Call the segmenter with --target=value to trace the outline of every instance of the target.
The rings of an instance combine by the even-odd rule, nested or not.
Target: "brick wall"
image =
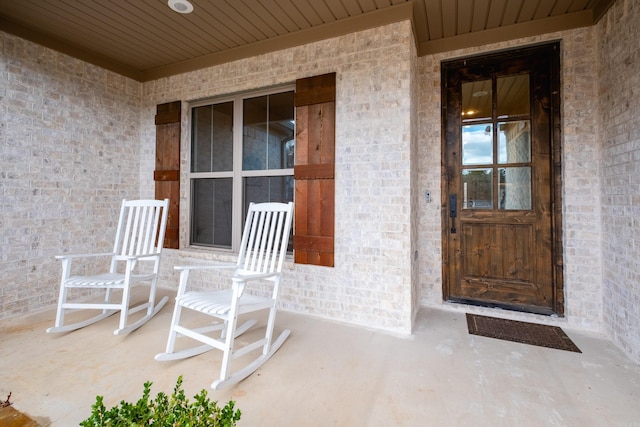
[[[141,84],[10,35],[0,32],[0,189],[2,200],[0,207],[0,318],[6,318],[52,306],[56,300],[61,267],[54,255],[65,252],[81,252],[111,250],[121,198],[138,196],[140,169],[140,110]]]
[[[637,31],[640,26],[640,2],[631,0],[618,0],[599,25],[598,46],[600,117],[600,150],[601,164],[600,175],[602,189],[599,201],[602,207],[604,324],[607,333],[616,344],[633,356],[636,360],[640,360],[640,247],[638,243],[640,239],[640,127],[638,119],[640,115],[640,38]]]

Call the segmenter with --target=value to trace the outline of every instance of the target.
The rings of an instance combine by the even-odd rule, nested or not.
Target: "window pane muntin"
[[[492,79],[469,82],[462,83],[461,89],[462,91],[462,109],[461,113],[463,123],[472,122],[480,120],[491,120],[493,108],[493,98]]]
[[[499,175],[499,209],[508,210],[532,210],[532,190],[531,167],[527,166],[525,167],[502,167],[498,169]]]
[[[192,179],[191,233],[190,244],[216,247],[231,248],[232,242],[231,223],[233,190],[232,192],[233,178],[214,179],[210,178]]]
[[[498,126],[499,131],[498,136],[498,164],[531,163],[531,127],[530,120],[520,120],[522,121],[500,122]]]
[[[463,209],[493,209],[493,168],[475,168],[473,169],[462,169],[463,196]]]
[[[498,77],[496,82],[497,100],[497,117],[501,119],[530,115],[530,81],[529,74],[522,74],[518,75],[514,75]]]
[[[294,102],[293,91],[243,99],[243,154],[242,158],[243,170],[257,170],[289,168],[293,167],[292,144],[294,144]]]
[[[283,175],[281,176],[259,177],[247,177],[243,179],[245,199],[243,205],[243,223],[244,223],[250,202],[260,203],[263,202],[277,202],[286,203],[293,200],[294,188],[294,180],[292,175]],[[288,245],[288,251],[293,252],[293,234],[291,234]]]
[[[462,125],[462,165],[486,165],[493,164],[493,127],[491,123],[482,124]]]
[[[229,171],[233,170],[233,102],[228,101],[220,103],[196,107],[192,108],[192,144],[191,172],[208,172]]]

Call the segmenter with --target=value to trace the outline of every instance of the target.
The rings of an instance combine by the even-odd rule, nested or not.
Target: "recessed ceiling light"
[[[193,12],[194,7],[193,6],[188,0],[168,0],[168,6],[173,10],[178,13],[187,14]]]

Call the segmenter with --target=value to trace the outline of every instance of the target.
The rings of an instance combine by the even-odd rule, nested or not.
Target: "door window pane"
[[[531,167],[506,167],[504,168],[499,168],[499,208],[507,210],[532,210],[531,184]]]
[[[526,115],[530,115],[530,87],[528,74],[503,77],[497,78],[497,114],[498,118],[503,118]]]
[[[243,170],[265,170],[293,168],[293,156],[289,155],[293,150],[291,144],[294,139],[294,94],[292,91],[283,93],[244,99],[243,116]]]
[[[462,83],[462,122],[470,122],[480,120],[492,119],[492,79]]]
[[[530,120],[522,120],[524,121],[505,122],[499,123],[498,152],[498,164],[528,163],[531,161],[531,151]]]
[[[233,178],[219,178],[215,179],[192,179],[192,213],[191,236],[191,244],[230,248],[232,243],[231,239],[232,233],[232,198],[233,190],[232,186]]]
[[[475,124],[462,126],[462,161],[463,165],[478,165],[493,164],[493,133],[491,124]]]
[[[193,108],[192,119],[192,153],[191,172],[213,172],[230,171],[234,168],[232,163],[233,155],[233,102],[222,103]]]
[[[481,169],[463,169],[462,173],[463,191],[463,209],[489,209],[493,208],[493,170],[490,168],[485,168]]]

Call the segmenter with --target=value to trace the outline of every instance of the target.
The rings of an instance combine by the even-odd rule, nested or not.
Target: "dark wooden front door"
[[[560,226],[560,211],[553,209],[558,205],[560,192],[558,144],[559,106],[559,44],[546,45],[442,63],[443,97],[443,157],[444,300],[506,308],[544,314],[563,314]]]

